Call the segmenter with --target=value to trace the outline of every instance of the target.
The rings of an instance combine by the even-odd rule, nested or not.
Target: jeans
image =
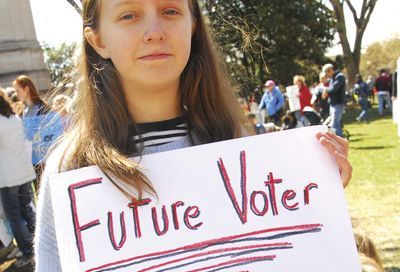
[[[300,110],[295,111],[293,112],[295,117],[296,117],[297,121],[301,123],[306,126],[310,124],[306,124],[307,121],[302,114]]]
[[[15,240],[16,239],[18,246],[22,253],[26,256],[33,254],[33,236],[35,225],[35,219],[36,215],[33,209],[33,201],[32,183],[29,182],[18,186],[1,188],[0,190],[4,211],[8,221],[9,221]]]
[[[368,109],[368,101],[367,97],[362,97],[359,99],[359,103],[360,105],[362,110],[360,114],[357,118],[360,121],[364,119],[367,121]]]
[[[337,136],[343,137],[342,128],[342,117],[344,110],[345,105],[343,104],[337,104],[335,105],[331,105],[330,108],[331,126]]]
[[[383,113],[383,108],[384,100],[388,106],[389,112],[392,112],[391,101],[390,96],[388,91],[379,91],[378,94],[378,104],[379,102],[378,108],[379,114],[382,115]]]

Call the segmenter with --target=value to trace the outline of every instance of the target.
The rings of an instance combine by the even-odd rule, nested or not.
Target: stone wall
[[[50,88],[50,77],[45,66],[43,56],[43,52],[37,39],[29,0],[0,0],[0,86],[5,87],[11,86],[13,80],[18,76],[22,74],[30,76],[39,90],[46,91]]]

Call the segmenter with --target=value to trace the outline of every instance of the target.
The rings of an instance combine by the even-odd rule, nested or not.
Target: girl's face
[[[24,103],[26,102],[28,97],[29,91],[29,87],[27,86],[24,88],[21,86],[17,84],[13,84],[13,88],[15,89],[19,102],[20,101]]]
[[[102,0],[100,4],[98,29],[93,31],[89,28],[85,29],[85,34],[89,42],[104,59],[111,59],[120,75],[123,86],[147,87],[156,86],[161,86],[179,82],[180,75],[187,63],[190,55],[193,20],[189,7],[188,0]]]

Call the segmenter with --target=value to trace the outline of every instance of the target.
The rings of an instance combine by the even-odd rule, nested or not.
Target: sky
[[[81,23],[81,18],[71,5],[68,4],[66,0],[30,0],[37,37],[40,42],[46,42],[55,45],[65,42],[80,41],[82,32]],[[378,0],[363,39],[363,49],[365,49],[374,42],[382,41],[400,34],[400,0]],[[348,10],[346,18],[348,18],[347,22],[349,39],[351,45],[354,43],[355,29],[353,21],[349,11]],[[334,55],[341,54],[341,49],[340,45],[335,45],[327,51],[328,55]],[[361,4],[363,0],[352,0],[356,4]],[[338,38],[334,43],[338,44]]]

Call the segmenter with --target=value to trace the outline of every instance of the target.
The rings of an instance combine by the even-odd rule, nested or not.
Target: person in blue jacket
[[[330,108],[331,126],[337,136],[343,137],[342,128],[342,117],[344,112],[345,106],[346,79],[343,73],[339,70],[335,70],[332,64],[328,63],[323,66],[322,70],[330,79],[329,83],[329,87],[323,92],[322,97],[323,99],[327,99],[329,96]]]
[[[355,92],[358,96],[358,102],[361,107],[362,110],[359,116],[356,118],[357,122],[362,122],[360,121],[365,120],[368,124],[368,99],[369,93],[367,83],[363,81],[361,74],[357,74],[355,78],[356,79],[356,83],[354,87]]]
[[[269,80],[265,83],[264,88],[265,93],[262,98],[259,106],[259,110],[266,108],[267,113],[274,123],[279,126],[280,124],[280,118],[283,112],[284,98],[278,86],[277,87],[275,83],[273,80]]]

